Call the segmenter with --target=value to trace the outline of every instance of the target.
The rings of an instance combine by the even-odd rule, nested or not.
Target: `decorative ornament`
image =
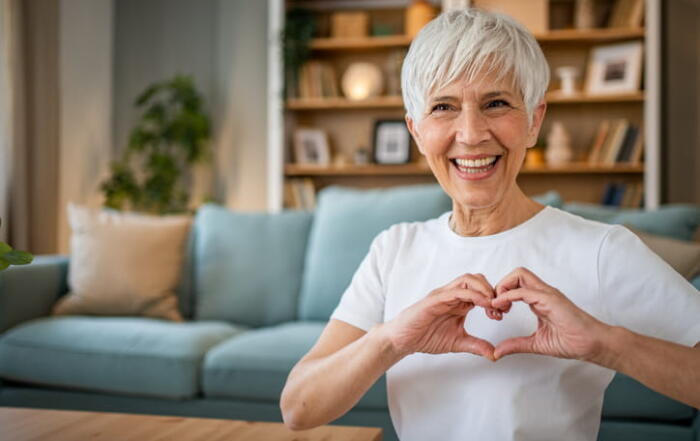
[[[573,151],[571,147],[571,143],[570,136],[563,124],[558,121],[553,123],[547,138],[546,159],[548,165],[555,166],[564,165],[572,161],[573,156]]]
[[[384,80],[380,68],[371,63],[365,62],[358,62],[350,65],[346,70],[342,77],[341,84],[344,95],[351,100],[361,100],[380,95],[384,85]]]
[[[561,84],[560,95],[576,95],[576,79],[579,75],[579,69],[575,67],[571,66],[563,66],[558,68],[557,68],[555,72],[560,79]]]
[[[437,12],[433,5],[424,0],[415,0],[408,8],[406,11],[405,20],[405,34],[413,39],[422,28],[436,16]]]

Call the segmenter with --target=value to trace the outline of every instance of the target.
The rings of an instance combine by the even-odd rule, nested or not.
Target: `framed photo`
[[[294,150],[296,162],[300,164],[330,165],[330,153],[327,135],[322,129],[301,128],[294,131]]]
[[[373,158],[376,163],[381,164],[401,164],[410,162],[410,134],[407,128],[404,120],[380,120],[375,123],[374,132],[374,141]]]
[[[586,81],[586,92],[591,95],[635,92],[639,90],[641,82],[643,51],[643,42],[631,42],[627,43],[594,47],[591,52]]]

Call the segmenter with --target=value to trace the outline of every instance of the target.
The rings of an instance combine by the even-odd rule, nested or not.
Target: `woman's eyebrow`
[[[485,99],[491,98],[503,95],[512,96],[510,92],[506,91],[492,91],[494,92],[489,92],[485,94],[484,94],[482,98]]]
[[[445,95],[441,96],[430,98],[430,102],[445,101],[454,101],[458,100],[458,98],[454,96],[448,95]]]

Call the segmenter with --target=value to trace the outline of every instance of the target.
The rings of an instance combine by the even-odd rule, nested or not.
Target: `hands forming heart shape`
[[[601,340],[606,334],[608,326],[581,310],[561,292],[545,283],[532,272],[524,268],[518,268],[506,276],[493,288],[482,274],[466,274],[433,291],[422,300],[404,310],[393,320],[385,324],[392,344],[398,354],[405,355],[417,352],[430,353],[469,352],[495,361],[507,355],[517,353],[532,353],[572,359],[593,360],[601,350]],[[488,317],[494,320],[499,320],[510,311],[512,304],[519,301],[526,303],[538,319],[538,328],[532,335],[512,338],[503,341],[495,347],[489,342],[467,333],[464,327],[468,312],[477,306],[484,308]]]

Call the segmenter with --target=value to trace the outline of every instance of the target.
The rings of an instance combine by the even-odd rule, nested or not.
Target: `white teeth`
[[[455,159],[456,164],[461,168],[482,168],[486,166],[490,165],[496,161],[497,156],[489,156],[491,157],[486,157],[474,160],[464,159],[459,158]]]

